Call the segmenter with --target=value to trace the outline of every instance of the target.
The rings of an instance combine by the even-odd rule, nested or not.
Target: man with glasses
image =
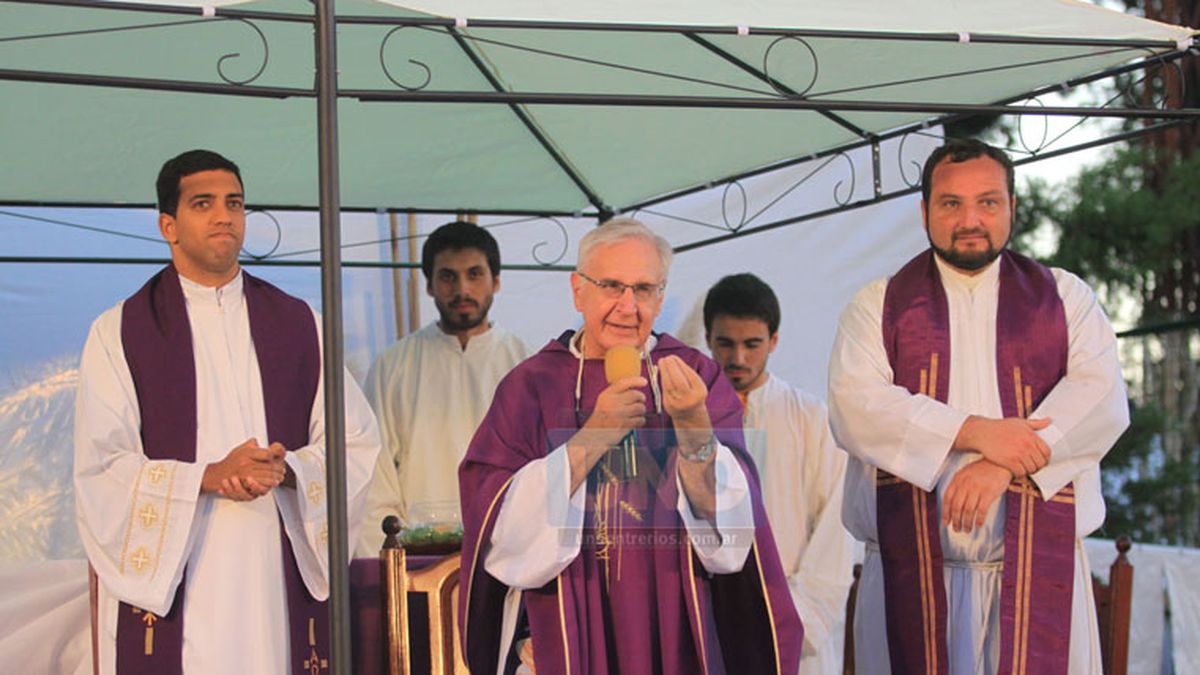
[[[671,255],[670,245],[637,221],[619,217],[584,236],[571,283],[575,305],[584,318],[582,330],[566,332],[512,371],[502,382],[459,470],[464,520],[462,628],[464,654],[473,672],[501,671],[510,664],[514,636],[531,638],[517,643],[524,661],[533,660],[539,673],[661,672],[796,672],[803,634],[766,520],[758,480],[744,447],[738,398],[714,362],[670,336],[650,332],[661,307]],[[638,375],[606,374],[606,353],[625,348]]]

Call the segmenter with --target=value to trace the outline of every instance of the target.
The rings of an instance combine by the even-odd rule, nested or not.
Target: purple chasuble
[[[1072,483],[1046,501],[1030,479],[1014,479],[1007,492],[1003,569],[1000,604],[1001,646],[999,673],[1066,674],[1068,665],[1075,533],[1074,489]],[[879,469],[877,476],[877,516],[879,543],[884,575],[886,621],[892,670],[896,675],[948,672],[947,609],[937,496]],[[1000,256],[998,307],[996,321],[996,369],[1004,417],[1027,417],[1067,372],[1068,338],[1065,314],[1053,275],[1046,267],[1009,250]],[[896,384],[945,403],[948,397],[950,333],[948,303],[932,250],[911,259],[889,282],[883,306],[883,338]]]
[[[678,513],[673,424],[667,414],[655,414],[653,393],[645,388],[649,412],[646,426],[636,432],[637,474],[622,480],[620,468],[609,464],[616,451],[600,461],[587,479],[581,553],[553,580],[540,589],[524,590],[522,598],[532,637],[536,667],[541,674],[661,673],[667,675],[713,672],[794,673],[798,667],[803,634],[765,514],[757,475],[743,445],[741,404],[714,362],[668,335],[661,335],[650,357],[654,362],[675,353],[702,376],[710,390],[707,404],[716,437],[733,451],[748,477],[755,521],[754,542],[742,571],[727,575],[710,575],[695,556],[684,524]],[[502,641],[500,616],[508,588],[485,571],[481,553],[490,537],[501,503],[514,474],[529,462],[544,457],[568,440],[590,416],[599,393],[607,386],[602,359],[587,360],[583,366],[581,396],[574,397],[579,361],[567,348],[573,332],[569,331],[518,366],[499,385],[489,411],[474,438],[459,471],[464,520],[463,581],[460,610],[463,651],[473,673],[491,673],[498,665]]]
[[[120,335],[138,399],[143,446],[148,459],[195,462],[197,423],[196,412],[197,390],[192,335],[182,288],[175,268],[168,265],[123,304]],[[243,272],[243,284],[251,335],[260,369],[269,439],[291,449],[307,446],[311,410],[319,380],[320,354],[315,325],[308,305],[271,285]],[[122,675],[138,673],[182,673],[183,615],[186,569],[167,616],[159,617],[122,602],[119,606],[117,638],[117,672]],[[325,602],[314,600],[306,590],[286,534],[280,535],[288,605],[292,671],[309,672],[309,664],[328,658],[328,614]]]

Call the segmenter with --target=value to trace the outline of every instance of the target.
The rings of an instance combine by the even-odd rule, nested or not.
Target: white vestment
[[[281,542],[289,540],[308,592],[318,600],[329,597],[328,571],[323,383],[318,386],[311,413],[308,446],[290,449],[286,461],[295,475],[297,488],[277,487],[265,496],[243,503],[199,491],[204,470],[251,437],[264,447],[269,445],[260,372],[239,275],[221,289],[207,288],[180,277],[193,338],[197,393],[196,462],[146,459],[141,442],[139,405],[121,341],[122,302],[101,315],[92,325],[81,360],[75,431],[75,482],[77,517],[84,546],[100,580],[98,623],[101,673],[115,673],[115,643],[119,600],[163,616],[169,609],[186,568],[182,661],[185,674],[289,673],[289,640]],[[378,431],[368,403],[347,372],[345,394],[347,492],[350,524],[360,522],[367,482],[378,451]]]
[[[378,418],[383,445],[370,486],[366,513],[356,551],[358,556],[377,557],[384,541],[380,523],[388,515],[398,515],[407,526],[417,524],[410,521],[412,507],[422,504],[453,504],[456,509],[459,502],[458,467],[477,428],[490,407],[493,394],[501,379],[529,354],[525,344],[514,335],[493,324],[486,332],[471,337],[464,350],[457,337],[444,333],[435,322],[393,344],[374,361],[367,378],[366,393]]]
[[[829,430],[827,410],[822,402],[770,374],[765,382],[748,393],[744,423],[746,442],[761,479],[764,502],[792,596],[805,628],[800,673],[804,675],[837,675],[841,673],[846,602],[854,563],[854,541],[842,524],[841,513],[846,454],[835,443]]]
[[[830,364],[830,413],[835,438],[850,453],[842,517],[849,531],[868,545],[857,605],[855,633],[856,663],[861,672],[890,673],[886,636],[882,571],[877,545],[875,466],[924,489],[937,491],[939,506],[956,471],[981,456],[974,452],[951,452],[952,443],[968,414],[1002,418],[996,370],[996,321],[1000,264],[994,263],[974,277],[965,276],[935,257],[948,300],[950,329],[950,378],[946,404],[895,385],[882,338],[882,312],[887,279],[878,280],[861,289],[842,314]],[[1066,375],[1028,417],[1053,420],[1040,434],[1052,450],[1049,464],[1031,477],[1047,499],[1073,480],[1076,493],[1076,546],[1069,672],[1076,675],[1101,672],[1098,635],[1088,567],[1080,539],[1101,525],[1105,516],[1098,464],[1128,424],[1128,407],[1113,330],[1090,288],[1073,273],[1052,269],[1066,315],[1069,351]],[[1003,494],[989,510],[983,526],[967,533],[940,528],[948,602],[948,641],[951,675],[996,673],[999,656],[999,613],[1005,514]]]

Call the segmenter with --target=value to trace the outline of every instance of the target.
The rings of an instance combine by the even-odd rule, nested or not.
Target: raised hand
[[[1012,418],[994,419],[972,415],[964,422],[953,445],[953,450],[979,452],[988,460],[1007,469],[1014,477],[1022,477],[1034,473],[1044,467],[1049,461],[1051,452],[1044,440],[1036,432],[1045,428],[1052,422],[1049,418],[1033,419]]]
[[[663,407],[673,420],[681,446],[691,446],[703,444],[710,438],[712,431],[706,403],[708,394],[708,389],[702,378],[689,366],[677,356],[672,355],[662,358],[658,363],[658,369],[662,386]]]

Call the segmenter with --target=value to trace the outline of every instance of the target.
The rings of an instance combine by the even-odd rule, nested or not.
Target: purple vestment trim
[[[1049,499],[1044,500],[1030,478],[1014,481],[1006,495],[1005,552],[1000,605],[1001,640],[999,673],[1066,675],[1068,668],[1074,569],[1075,522],[1074,485],[1070,483]],[[1007,253],[1001,262],[997,320],[997,375],[1004,417],[1028,417],[1067,372],[1068,334],[1064,308],[1051,270],[1023,256]]]
[[[196,461],[196,382],[193,345],[183,292],[174,266],[166,267],[123,304],[121,328],[122,343],[137,395],[145,455],[152,460]],[[252,338],[261,373],[269,442],[281,442],[289,451],[307,445],[311,410],[319,379],[320,356],[315,324],[307,304],[244,272],[243,281]],[[117,638],[117,673],[182,673],[183,591],[186,584],[186,570],[167,615],[162,618],[120,602]],[[286,533],[281,536],[290,629],[293,672],[309,672],[309,658],[328,659],[328,616],[324,602],[313,601],[302,580]]]
[[[581,552],[558,577],[542,588],[523,592],[538,673],[582,675],[613,673],[796,672],[804,636],[767,522],[756,472],[743,450],[740,403],[713,361],[664,334],[650,356],[655,361],[674,353],[695,369],[710,387],[709,410],[716,436],[733,451],[747,471],[755,518],[754,547],[741,573],[708,576],[694,555],[676,508],[676,482],[659,478],[674,475],[673,426],[666,415],[650,415],[646,427],[637,432],[639,480],[603,482],[595,472],[589,479]],[[502,639],[499,618],[507,588],[484,570],[481,558],[512,476],[528,462],[541,458],[567,440],[587,418],[599,392],[606,386],[601,360],[585,362],[580,410],[574,410],[574,391],[578,361],[566,347],[569,332],[517,367],[503,380],[459,470],[464,520],[463,577],[460,611],[464,655],[472,672],[494,672]],[[609,557],[598,555],[604,536],[612,542]]]
[[[1001,597],[1001,673],[1067,673],[1074,552],[1074,493],[1072,484],[1045,501],[1028,478],[1013,481],[1006,496],[1005,555]],[[936,496],[880,470],[877,480],[877,516],[884,580],[889,652],[894,673],[946,673],[948,667],[946,637],[947,613]],[[1027,417],[1066,373],[1068,339],[1064,311],[1052,273],[1041,264],[1006,250],[1000,258],[997,328],[997,374],[1004,417]],[[950,355],[948,304],[932,251],[923,252],[907,264],[889,281],[884,303],[883,337],[896,384],[943,402],[947,401]]]

